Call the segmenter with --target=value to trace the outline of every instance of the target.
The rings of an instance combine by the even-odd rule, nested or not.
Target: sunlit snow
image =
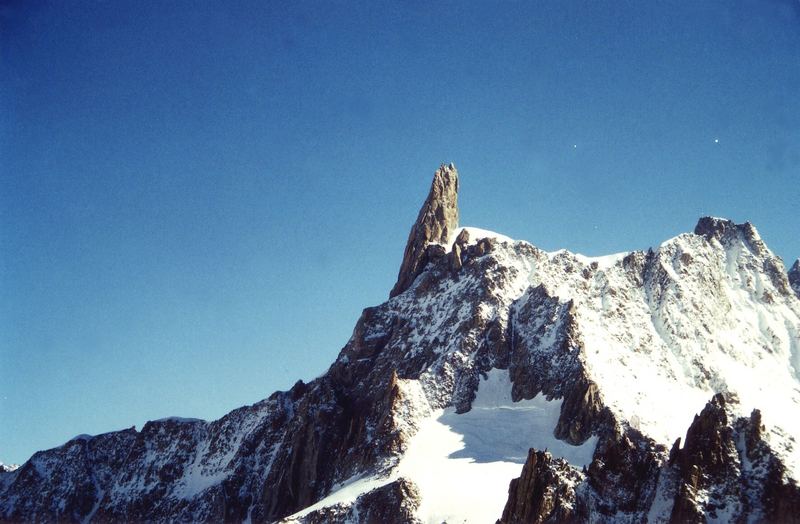
[[[540,395],[533,399],[515,403],[511,401],[511,385],[507,370],[493,369],[481,383],[471,411],[458,415],[453,408],[437,411],[435,416],[425,421],[410,443],[407,451],[398,468],[400,476],[407,477],[418,485],[423,496],[422,503],[418,516],[425,522],[493,522],[501,515],[508,493],[509,482],[519,475],[530,448],[545,449],[579,467],[588,464],[591,460],[597,440],[594,436],[580,446],[572,446],[555,438],[553,434],[560,412],[561,400],[547,401]]]
[[[493,522],[501,516],[507,497],[510,480],[519,476],[530,448],[546,450],[578,467],[590,463],[598,438],[592,437],[580,446],[572,446],[552,436],[560,411],[561,400],[546,401],[541,394],[534,399],[515,402],[511,400],[511,384],[507,370],[492,369],[481,382],[470,412],[456,415],[454,408],[433,411],[433,415],[421,421],[418,432],[412,438],[402,459],[390,475],[383,477],[354,478],[344,482],[327,497],[287,519],[291,522],[319,509],[337,504],[351,504],[361,495],[401,477],[409,479],[418,486],[423,497],[417,517],[426,523],[455,522],[480,523]],[[425,403],[424,397],[408,390],[409,397]],[[408,389],[418,385],[417,381],[405,381]]]

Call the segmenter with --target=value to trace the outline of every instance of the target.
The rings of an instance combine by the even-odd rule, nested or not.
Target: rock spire
[[[453,233],[458,227],[459,216],[457,199],[458,187],[458,172],[451,162],[448,166],[443,163],[435,173],[429,193],[410,232],[396,283],[390,293],[390,298],[398,295],[410,287],[419,273],[423,270],[427,262],[427,246],[431,243],[446,244]]]

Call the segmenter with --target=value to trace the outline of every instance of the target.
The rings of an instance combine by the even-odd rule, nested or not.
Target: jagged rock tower
[[[448,165],[442,164],[435,173],[429,193],[410,232],[399,273],[397,281],[390,293],[391,298],[405,291],[424,268],[428,261],[427,248],[430,243],[447,244],[452,234],[458,227],[459,220],[458,201],[458,172],[452,162]]]

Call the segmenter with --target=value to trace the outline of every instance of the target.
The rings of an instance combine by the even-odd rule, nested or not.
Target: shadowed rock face
[[[710,518],[722,518],[744,522],[800,522],[800,488],[793,482],[784,478],[785,468],[775,457],[764,437],[760,410],[754,409],[750,417],[734,417],[729,409],[738,401],[735,396],[717,394],[695,418],[687,433],[685,446],[679,450],[680,438],[673,448],[670,458],[671,467],[679,474],[670,523],[704,523]]]
[[[734,431],[726,411],[726,398],[721,394],[717,394],[695,418],[687,433],[685,446],[679,451],[673,451],[673,462],[677,462],[681,480],[676,494],[671,519],[673,523],[690,522],[704,522],[707,511],[697,493],[707,493],[713,487],[720,493],[712,493],[723,502],[726,498],[740,499],[737,465],[738,459],[734,438]]]
[[[696,235],[703,236],[710,241],[714,238],[723,244],[739,237],[743,238],[754,251],[760,252],[765,249],[764,244],[755,228],[751,223],[737,224],[728,219],[712,217],[700,217],[694,231]]]
[[[797,259],[789,272],[788,278],[791,286],[796,294],[800,297],[800,259]]]
[[[427,247],[429,243],[447,244],[450,236],[458,227],[459,218],[457,197],[458,189],[458,172],[453,164],[446,165],[442,164],[436,172],[427,198],[420,211],[416,221],[411,230],[407,243],[397,281],[389,296],[393,297],[408,289],[425,266],[428,260],[427,254]]]
[[[663,448],[654,445],[633,428],[601,436],[591,465],[583,473],[545,452],[531,449],[519,478],[512,480],[509,487],[509,495],[500,523],[597,522],[667,522],[675,524],[716,522],[800,523],[800,489],[794,481],[785,477],[786,469],[765,440],[761,414],[756,408],[749,417],[734,416],[734,408],[738,401],[735,395],[716,394],[694,419],[688,430],[685,444],[681,447],[681,439],[676,440],[667,462]]]
[[[554,459],[548,452],[531,449],[520,477],[511,481],[509,488],[509,497],[501,518],[498,524],[547,523],[564,523],[581,522],[585,520],[585,516],[578,516],[575,505],[575,486],[583,476],[561,459]]]
[[[769,254],[769,250],[761,238],[756,228],[751,223],[737,224],[727,219],[712,217],[701,217],[698,222],[693,233],[704,237],[710,242],[715,240],[724,246],[730,245],[740,239],[754,253],[762,258],[764,274],[769,278],[778,293],[784,296],[791,295],[793,289],[785,272],[785,268],[779,260],[771,256],[763,256]],[[769,303],[774,302],[774,297],[767,293],[761,299]]]

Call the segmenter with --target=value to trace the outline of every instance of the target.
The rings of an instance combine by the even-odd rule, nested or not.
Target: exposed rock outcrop
[[[580,380],[568,392],[564,398],[561,409],[561,415],[554,431],[556,437],[575,445],[583,444],[599,426],[601,414],[604,409],[597,386],[593,382]]]
[[[797,483],[785,478],[785,467],[774,456],[770,456],[768,462],[768,475],[762,489],[762,502],[764,522],[786,524],[800,524],[800,488]]]
[[[676,494],[670,521],[674,523],[705,523],[705,515],[724,509],[727,513],[741,512],[741,508],[727,508],[728,504],[738,504],[741,499],[738,470],[739,460],[738,452],[734,440],[734,433],[726,408],[726,397],[718,393],[695,418],[687,433],[685,444],[672,460],[677,462],[680,474],[680,483]]]
[[[785,478],[785,470],[764,439],[760,410],[754,410],[749,417],[736,417],[731,413],[738,401],[735,395],[717,394],[695,418],[687,433],[685,445],[680,449],[676,446],[671,454],[670,464],[678,473],[678,482],[670,519],[671,523],[705,523],[709,519],[740,522],[800,523],[800,489],[793,480]]]
[[[640,515],[648,509],[650,501],[655,490],[658,470],[667,450],[633,428],[616,427],[603,432],[596,447],[593,459],[587,470],[587,483],[596,502],[594,505],[597,512],[613,521],[615,517],[623,515]]]
[[[391,298],[408,289],[425,266],[428,260],[426,255],[428,244],[432,243],[447,244],[451,235],[458,227],[459,218],[458,203],[458,172],[452,163],[448,165],[442,164],[436,172],[428,195],[410,232],[396,283],[390,293]]]
[[[371,491],[359,497],[355,503],[350,505],[338,504],[324,507],[307,515],[303,520],[308,524],[341,524],[357,522],[367,524],[422,524],[414,515],[420,503],[421,496],[417,487],[411,482],[406,479],[401,478]]]
[[[694,231],[696,235],[704,236],[709,241],[716,239],[722,244],[727,244],[738,239],[743,239],[751,249],[761,255],[767,249],[755,227],[750,223],[737,224],[728,219],[707,216],[699,219]]]
[[[504,524],[528,524],[584,522],[587,515],[580,515],[576,509],[576,499],[575,486],[582,480],[582,475],[572,468],[563,459],[554,459],[548,452],[531,449],[522,470],[521,476],[511,481],[509,488],[509,496],[499,523]]]
[[[800,489],[795,481],[786,477],[786,469],[765,440],[760,410],[754,410],[749,418],[732,415],[737,401],[735,395],[716,394],[688,428],[685,445],[681,447],[679,438],[667,457],[665,447],[656,445],[631,427],[617,432],[605,432],[600,438],[591,464],[583,473],[541,451],[531,450],[520,477],[511,481],[508,500],[500,522],[530,523],[553,522],[603,522],[638,521],[647,516],[648,522],[703,523],[710,521],[739,522],[800,523]]]
[[[450,254],[450,264],[453,271],[458,272],[461,268],[463,264],[462,255],[466,255],[465,251],[469,242],[469,231],[465,229],[458,235],[453,244]]]
[[[793,291],[783,265],[778,259],[769,255],[769,250],[761,238],[756,228],[749,221],[742,224],[736,224],[731,220],[713,217],[702,217],[696,226],[694,232],[710,241],[715,240],[725,246],[729,246],[738,241],[742,242],[753,254],[761,259],[763,272],[768,277],[779,294],[785,296]],[[768,291],[762,295],[762,300],[770,303],[774,302],[774,298]]]
[[[788,274],[788,279],[792,288],[799,298],[800,296],[800,259],[795,261]]]

